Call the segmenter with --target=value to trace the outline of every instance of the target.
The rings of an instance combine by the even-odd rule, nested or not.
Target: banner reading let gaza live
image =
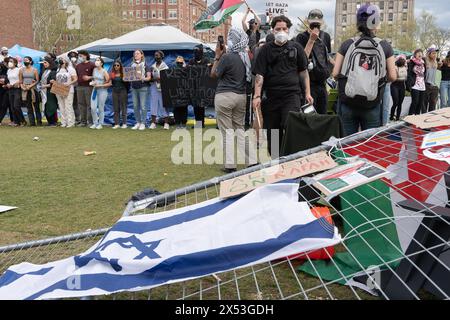
[[[288,11],[288,4],[287,2],[279,1],[271,2],[273,1],[269,1],[267,2],[266,3],[266,12],[274,16],[287,15]]]
[[[163,104],[174,108],[187,106],[193,104],[206,107],[214,105],[214,99],[217,86],[217,80],[211,78],[210,75],[211,70],[210,67],[204,66],[189,66],[185,68],[172,68],[161,72],[161,86],[163,98]]]

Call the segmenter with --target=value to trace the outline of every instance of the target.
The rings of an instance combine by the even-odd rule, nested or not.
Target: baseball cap
[[[1,51],[7,51],[10,50],[6,47],[3,47],[2,46]]]
[[[324,22],[323,17],[323,13],[322,11],[318,9],[313,9],[315,10],[311,10],[308,15],[308,22],[311,23],[318,23],[323,24]]]
[[[364,23],[368,23],[369,22],[369,18],[372,18],[373,22],[374,23],[379,24],[380,22],[380,10],[378,6],[373,4],[372,4],[367,3],[360,6],[357,12],[357,24],[360,25]],[[374,29],[378,26],[374,24],[373,26],[366,26],[370,29]]]

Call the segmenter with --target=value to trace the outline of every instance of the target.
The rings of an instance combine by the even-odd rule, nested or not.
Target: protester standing
[[[186,129],[187,122],[188,118],[188,107],[187,105],[185,106],[180,106],[174,107],[174,114],[175,124],[177,129]],[[186,67],[186,64],[184,59],[182,56],[178,56],[175,62],[174,70],[175,69],[180,69],[180,70]]]
[[[4,61],[8,56],[8,49],[7,47],[3,47],[1,48],[0,57],[0,64],[4,62]]]
[[[393,102],[390,114],[390,121],[399,121],[401,116],[402,110],[402,106],[404,101],[406,90],[406,84],[405,84],[407,77],[407,73],[406,58],[403,54],[397,57],[395,64],[396,66],[397,80],[391,84],[391,94]]]
[[[409,115],[418,115],[426,112],[426,86],[425,82],[426,70],[426,66],[425,62],[423,58],[423,52],[421,49],[417,49],[414,53],[408,64],[408,75],[406,84],[409,92],[410,90],[412,102],[409,113]]]
[[[9,110],[10,119],[11,122],[12,120],[12,114],[10,110],[9,109],[9,103],[8,93],[6,89],[8,65],[9,59],[7,56],[1,63],[0,61],[0,127],[2,124],[2,122],[8,111]]]
[[[205,112],[207,107],[202,100],[195,100],[190,102],[194,108],[195,122],[194,128],[205,128]],[[200,44],[194,47],[194,56],[189,62],[189,66],[206,66],[210,65],[209,58],[205,57],[204,50],[204,45]]]
[[[92,82],[90,84],[93,88],[91,100],[91,109],[93,124],[89,129],[95,129],[99,130],[103,129],[104,124],[105,112],[105,106],[108,95],[108,88],[111,84],[110,79],[108,72],[104,68],[104,60],[100,57],[98,57],[95,62],[95,68],[93,72]]]
[[[446,57],[443,62],[443,63],[440,68],[442,75],[440,90],[441,108],[443,108],[450,107],[450,52],[448,52]]]
[[[344,134],[347,136],[358,132],[360,128],[364,130],[380,127],[382,125],[383,101],[384,90],[387,82],[392,82],[397,80],[394,53],[392,47],[387,41],[376,37],[380,19],[380,11],[377,6],[370,4],[364,4],[357,10],[357,28],[360,33],[356,38],[349,39],[343,43],[336,56],[335,66],[333,72],[333,77],[339,79],[339,95],[338,112],[344,127]]]
[[[425,79],[426,87],[425,108],[425,112],[430,112],[435,110],[436,108],[439,96],[439,87],[437,84],[437,72],[438,68],[437,53],[440,51],[433,47],[432,47],[427,50],[427,55],[425,60],[426,62],[426,75]]]
[[[165,62],[163,61],[164,57],[164,53],[161,51],[157,51],[154,57],[156,62],[151,66],[152,74],[152,78],[150,90],[151,94],[151,124],[150,129],[154,130],[157,126],[157,117],[163,118],[164,122],[164,130],[170,130],[169,119],[169,115],[167,109],[164,107],[163,102],[161,86],[161,80],[160,73],[165,70],[169,69]]]
[[[77,93],[78,107],[80,111],[80,127],[86,127],[92,123],[92,116],[90,110],[91,103],[91,99],[93,88],[90,84],[93,77],[93,72],[95,68],[95,64],[90,61],[90,55],[86,50],[82,50],[78,52],[79,58],[79,62],[76,66],[76,70],[78,79]]]
[[[294,111],[299,111],[301,106],[301,87],[305,88],[305,99],[311,105],[315,100],[311,97],[309,75],[307,69],[307,59],[303,47],[297,42],[289,41],[289,31],[292,26],[290,19],[284,16],[277,16],[272,21],[272,27],[276,41],[268,43],[260,49],[253,71],[256,76],[255,83],[255,94],[253,100],[253,109],[258,113],[262,110],[264,129],[267,129],[269,147],[269,151],[274,158],[278,158],[279,154],[272,149],[272,134],[279,133],[279,139],[273,142],[278,142],[277,149],[281,146],[282,140],[286,126],[289,112]],[[261,104],[263,91],[265,91],[266,98]]]
[[[261,20],[255,12],[249,7],[247,7],[247,9],[246,13],[243,18],[242,23],[243,30],[244,30],[247,35],[249,40],[248,43],[248,47],[250,51],[252,51],[254,47],[258,44],[261,38],[261,34],[260,30],[261,24]],[[249,20],[248,24],[247,19],[250,13],[252,13],[254,17],[253,19]]]
[[[20,69],[19,77],[20,79],[22,93],[21,97],[23,104],[26,106],[28,115],[29,123],[30,126],[42,126],[42,115],[40,107],[40,98],[35,88],[39,81],[39,77],[38,72],[33,66],[33,61],[31,57],[25,56],[23,62],[24,67]]]
[[[319,114],[327,114],[328,98],[328,93],[326,87],[326,80],[330,77],[332,70],[332,65],[330,61],[329,54],[331,51],[331,37],[327,32],[320,30],[324,23],[322,10],[314,9],[309,13],[308,18],[309,29],[297,36],[296,41],[300,43],[305,49],[305,52],[309,62],[308,67],[311,85],[311,94],[314,99],[314,107]]]
[[[132,130],[137,130],[144,131],[146,127],[147,115],[147,98],[149,93],[148,88],[149,82],[151,79],[151,71],[150,67],[146,63],[146,61],[143,50],[135,50],[133,57],[133,62],[130,66],[136,70],[136,74],[140,79],[131,82],[132,94],[134,109],[134,114],[136,123]]]
[[[22,102],[20,80],[20,70],[18,66],[18,62],[16,58],[9,58],[7,76],[7,81],[6,88],[8,89],[9,99],[12,115],[13,126],[24,126],[27,124],[24,118],[22,111]]]
[[[52,85],[52,81],[56,80],[57,71],[57,67],[54,60],[48,56],[44,58],[43,64],[44,70],[41,79],[41,93],[42,103],[44,107],[44,113],[48,122],[48,126],[52,127],[56,127],[58,122],[58,115],[57,111],[58,107],[58,103],[56,95],[51,92]]]
[[[120,60],[116,60],[114,63],[114,66],[110,76],[112,87],[112,96],[114,112],[114,125],[113,129],[119,129],[117,128],[127,129],[127,113],[128,99],[129,83],[124,82],[124,73],[123,66]],[[120,126],[120,120],[122,120],[122,126]]]
[[[212,77],[218,78],[218,85],[215,98],[215,106],[217,117],[218,125],[223,137],[223,147],[225,158],[224,173],[230,173],[236,171],[237,166],[235,158],[234,143],[235,135],[237,135],[238,147],[238,151],[242,154],[246,154],[246,161],[248,165],[254,165],[257,161],[250,161],[246,152],[245,133],[245,115],[247,98],[246,93],[247,82],[251,82],[251,64],[248,54],[246,50],[248,45],[248,37],[241,29],[231,28],[228,35],[228,39],[229,45],[227,54],[222,46],[217,43],[215,61],[211,73]]]
[[[73,103],[73,107],[75,118],[75,125],[79,126],[81,123],[81,115],[78,103],[77,94],[77,83],[73,84],[74,88]],[[72,51],[68,53],[68,57],[70,61],[70,65],[75,71],[79,60],[78,52]]]
[[[75,126],[75,114],[73,106],[74,90],[74,85],[78,80],[77,76],[76,71],[68,60],[62,59],[59,62],[59,68],[56,75],[56,82],[70,88],[67,96],[56,95],[58,103],[61,116],[61,127],[66,128],[71,128]],[[51,83],[53,84],[55,80],[52,80]]]

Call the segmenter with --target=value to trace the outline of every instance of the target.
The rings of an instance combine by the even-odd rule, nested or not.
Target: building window
[[[389,1],[389,9],[394,9],[394,2],[393,1]]]
[[[147,19],[147,10],[143,10],[142,13],[142,17],[143,19]]]
[[[136,18],[140,18],[141,14],[140,15],[140,10],[136,10]]]
[[[384,1],[380,1],[379,4],[379,6],[380,10],[384,10]]]
[[[347,4],[345,1],[343,4],[342,2],[342,7],[343,5],[342,9],[343,11],[347,11]]]
[[[158,9],[158,19],[163,19],[163,10],[162,9]]]
[[[134,15],[133,11],[129,11],[129,17],[132,18],[134,17]]]
[[[136,5],[140,5],[140,0],[136,0]]]
[[[388,21],[391,22],[394,20],[394,16],[393,13],[389,13],[389,16]]]
[[[168,10],[168,18],[171,19],[177,19],[177,10]]]
[[[127,19],[127,14],[128,16],[127,11],[123,11],[122,16],[122,17],[124,20]]]
[[[409,3],[408,5],[408,0],[404,0],[403,3],[403,9],[408,9]]]
[[[408,15],[405,11],[402,15],[402,17],[403,21],[407,21],[408,19]]]
[[[384,13],[381,13],[380,16],[380,21],[384,21]]]
[[[171,5],[176,5],[177,4],[177,0],[168,0],[168,4]]]
[[[344,13],[344,15],[342,15],[342,23],[345,24],[347,23],[347,17]]]
[[[133,0],[129,0],[129,3],[132,7],[133,4]]]
[[[156,19],[157,15],[156,17],[156,11],[154,10],[152,10],[152,18],[155,19]]]

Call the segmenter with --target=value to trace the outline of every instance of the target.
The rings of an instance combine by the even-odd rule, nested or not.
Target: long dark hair
[[[367,23],[365,22],[360,24],[357,27],[358,31],[362,33],[362,35],[363,35],[367,37],[373,38],[375,35],[372,30],[371,30],[367,27]]]
[[[114,67],[117,63],[120,67],[120,69],[119,70],[121,78],[125,77],[124,76],[124,71],[122,62],[120,60],[116,60],[113,65],[113,69],[112,73],[115,74],[116,72],[115,68]]]

